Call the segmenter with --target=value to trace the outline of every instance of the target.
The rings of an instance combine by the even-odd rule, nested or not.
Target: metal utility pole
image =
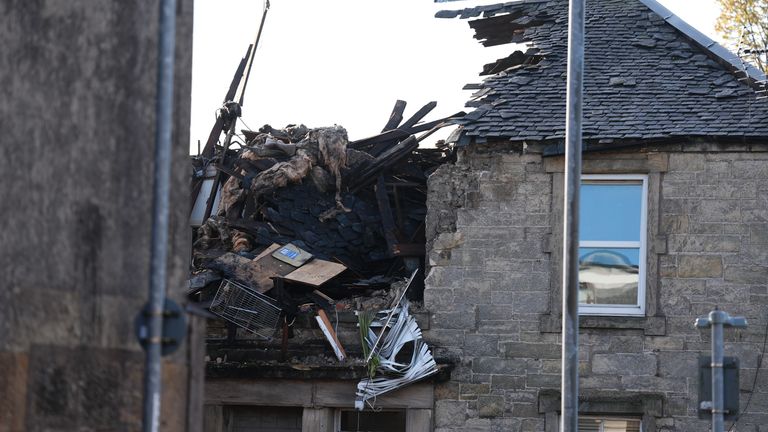
[[[727,313],[716,308],[709,313],[708,317],[697,318],[695,325],[698,328],[711,328],[711,363],[712,385],[712,432],[724,432],[724,396],[725,398],[723,365],[724,359],[724,339],[723,335],[724,327],[747,328],[747,320],[743,317],[732,317]]]
[[[156,110],[156,145],[155,156],[152,237],[148,313],[148,333],[146,341],[145,389],[143,411],[143,431],[148,432],[156,432],[159,427],[162,371],[161,364],[163,321],[165,307],[169,220],[170,176],[171,160],[171,143],[173,124],[173,85],[176,24],[175,26],[176,0],[161,0],[159,29]]]
[[[585,0],[570,0],[569,9],[569,23],[566,122],[566,141],[564,209],[564,246],[563,269],[562,359],[561,400],[561,432],[578,432],[578,333],[579,325],[578,308],[579,264],[578,260],[579,236],[579,195],[581,175],[583,82],[585,15]]]
[[[269,0],[265,0],[264,4],[263,13],[257,35],[253,44],[253,48],[250,54],[250,58],[248,62],[247,70],[245,73],[245,78],[241,90],[239,100],[239,105],[242,107],[244,103],[244,96],[248,81],[251,70],[253,65],[255,54],[259,44],[261,36],[264,26],[267,14],[270,8],[270,4]]]

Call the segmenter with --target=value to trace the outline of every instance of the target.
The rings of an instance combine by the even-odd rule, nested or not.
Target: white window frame
[[[627,316],[644,316],[646,308],[646,283],[647,249],[647,217],[648,195],[648,176],[637,174],[583,174],[581,177],[582,183],[619,182],[623,181],[632,182],[642,182],[640,230],[640,241],[579,241],[579,247],[639,248],[638,289],[638,296],[636,305],[632,306],[626,305],[597,305],[579,304],[579,315]]]

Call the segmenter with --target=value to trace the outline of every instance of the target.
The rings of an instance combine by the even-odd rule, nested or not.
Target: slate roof
[[[768,138],[768,101],[758,80],[766,78],[753,67],[748,68],[736,57],[689,26],[653,0],[587,0],[583,134],[585,142],[609,143],[622,141],[659,140],[706,136],[747,140]],[[499,139],[560,142],[564,140],[568,11],[568,0],[523,0],[456,11],[440,11],[436,16],[442,18],[477,18],[468,22],[485,46],[524,42],[529,48],[485,66],[483,74],[490,75],[483,83],[464,87],[478,90],[467,105],[476,109],[459,122],[465,127],[459,144]]]

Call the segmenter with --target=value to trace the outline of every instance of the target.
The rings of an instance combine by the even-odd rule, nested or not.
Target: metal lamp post
[[[712,390],[711,408],[712,416],[712,432],[724,432],[724,421],[725,407],[724,398],[725,394],[724,385],[724,373],[723,369],[724,357],[724,327],[747,328],[747,320],[743,317],[732,317],[727,313],[716,308],[715,310],[711,311],[707,317],[702,317],[697,319],[695,324],[697,328],[711,328],[711,368]]]

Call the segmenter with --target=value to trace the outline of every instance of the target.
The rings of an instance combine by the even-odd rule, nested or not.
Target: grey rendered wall
[[[0,294],[0,431],[77,430],[135,431],[140,429],[143,367],[143,354],[133,335],[132,320],[147,298],[151,219],[158,2],[9,0],[1,2],[0,48],[0,171],[3,179],[0,183],[0,265],[4,282]],[[179,0],[177,12],[177,37],[171,251],[169,262],[170,295],[180,300],[187,267],[188,245],[188,172],[186,159],[189,123],[192,28],[192,0]],[[188,409],[189,344],[165,361],[163,431],[195,430],[195,422],[188,423],[188,414],[197,415],[201,408]]]
[[[449,383],[436,386],[435,431],[555,431],[559,407],[561,242],[562,160],[501,146],[463,150],[456,166],[444,166],[430,178],[428,223],[430,271],[426,283],[425,302],[433,317],[426,337],[439,357],[452,358],[457,364]],[[704,315],[716,305],[733,314],[747,316],[751,325],[746,331],[727,331],[727,354],[741,357],[741,403],[743,408],[750,394],[766,328],[768,297],[768,153],[711,146],[684,153],[679,146],[657,151],[586,155],[584,173],[645,173],[649,175],[647,316],[642,318],[582,318],[580,334],[581,408],[583,412],[632,414],[643,419],[648,430],[701,431],[709,426],[696,418],[697,382],[697,357],[709,348],[709,336],[693,328],[694,317]],[[763,431],[768,423],[768,375],[760,374],[752,401],[737,430]]]

